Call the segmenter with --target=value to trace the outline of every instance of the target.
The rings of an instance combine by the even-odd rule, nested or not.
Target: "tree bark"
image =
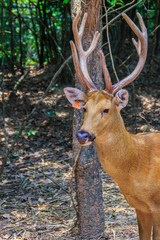
[[[14,43],[13,28],[13,19],[12,10],[13,2],[14,1],[10,0],[9,5],[9,12],[10,16],[9,20],[10,34],[10,48],[11,54],[10,58],[11,66],[11,70],[13,75],[15,74],[14,67]]]
[[[101,177],[99,171],[99,164],[96,152],[95,144],[91,144],[93,145],[87,147],[83,147],[76,167],[75,174],[76,188],[78,208],[78,215],[79,231],[80,237],[84,240],[95,239],[99,239],[103,235],[104,229],[104,214],[102,192],[102,188]],[[84,1],[72,1],[72,21],[80,10],[82,10],[82,15],[87,11],[88,15],[83,38],[83,46],[85,50],[89,47],[94,35],[95,31],[100,31],[101,22],[100,13],[101,4],[101,0],[88,0]],[[98,89],[103,89],[102,72],[100,62],[100,58],[98,53],[101,45],[101,41],[99,41],[98,45],[95,51],[89,56],[88,63],[88,68],[91,78],[94,82]],[[76,139],[75,135],[81,126],[83,117],[83,113],[75,109],[74,115],[73,132],[73,158],[75,159],[79,148],[79,144]],[[79,81],[76,76],[75,86],[79,89],[84,90],[81,85]]]
[[[44,49],[45,45],[44,47],[45,37],[45,28],[44,25],[45,27],[44,23],[43,25],[44,19],[43,20],[44,11],[43,14],[42,16],[42,11],[45,9],[43,5],[43,10],[42,9],[41,11],[39,0],[37,6],[38,7],[39,17],[40,18],[39,22],[40,34],[40,46],[39,59],[40,63],[39,61],[39,67],[42,68],[44,67]],[[46,1],[43,3],[46,4]]]
[[[19,10],[18,1],[16,0],[17,13],[19,22],[19,47],[20,59],[19,63],[21,70],[22,75],[24,73],[23,68],[23,53],[22,38],[22,25],[21,16]]]

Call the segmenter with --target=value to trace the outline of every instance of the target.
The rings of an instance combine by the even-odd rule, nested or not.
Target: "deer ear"
[[[83,107],[86,103],[88,99],[87,95],[83,92],[78,89],[74,88],[69,87],[65,88],[64,87],[64,92],[66,97],[70,103],[71,103],[74,108],[78,108],[79,109]]]
[[[115,104],[119,109],[120,110],[126,106],[128,102],[129,94],[128,96],[128,91],[124,89],[120,89],[122,90],[119,90],[116,94],[114,98],[114,102]]]

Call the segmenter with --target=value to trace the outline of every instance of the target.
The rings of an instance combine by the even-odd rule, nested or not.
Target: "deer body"
[[[71,42],[74,63],[77,74],[82,84],[87,90],[87,94],[75,88],[65,88],[64,91],[67,98],[74,108],[84,108],[84,120],[80,130],[77,134],[77,138],[80,144],[84,146],[88,145],[95,141],[100,162],[105,172],[116,181],[127,201],[136,210],[139,232],[139,240],[150,240],[153,231],[153,240],[160,240],[160,133],[150,133],[130,134],[126,129],[122,118],[119,111],[126,106],[128,102],[128,91],[121,88],[134,80],[140,73],[145,63],[147,52],[147,31],[140,14],[137,14],[142,31],[142,33],[127,15],[123,14],[124,18],[138,37],[138,42],[133,41],[139,56],[139,61],[134,71],[127,77],[116,84],[112,85],[108,70],[106,65],[104,56],[102,50],[100,53],[102,64],[106,85],[106,89],[102,91],[97,90],[87,71],[87,58],[94,49],[100,34],[96,32],[90,47],[87,51],[83,50],[81,42],[87,15],[84,15],[79,31],[76,27],[81,14],[81,11],[75,19],[73,23],[73,29],[77,50],[73,42]]]
[[[142,133],[134,135],[129,133],[126,129],[119,111],[112,102],[111,99],[106,98],[102,92],[93,92],[85,106],[87,111],[84,115],[84,122],[81,129],[88,131],[96,135],[95,141],[100,162],[105,172],[117,182],[127,201],[130,205],[138,210],[150,213],[153,211],[157,211],[157,202],[160,210],[160,133]],[[108,115],[101,117],[101,109],[105,109],[106,105],[109,110]],[[98,122],[99,129],[97,126]],[[159,193],[159,196],[156,194]]]
[[[139,210],[146,212],[150,212],[160,210],[160,134],[156,133],[143,135],[143,134],[134,135],[130,134],[126,131],[119,133],[111,135],[107,138],[97,139],[96,143],[98,155],[99,159],[104,170],[117,182],[127,201],[131,206]],[[158,146],[156,147],[157,154],[155,153],[154,145]],[[116,143],[115,139],[119,139],[119,142]],[[159,152],[157,149],[159,146]],[[156,207],[158,202],[158,208]],[[159,196],[156,194],[159,193]]]
[[[156,135],[147,136],[143,138],[143,135],[135,136],[132,135],[130,140],[133,144],[132,147],[127,147],[128,141],[124,143],[126,135],[123,140],[120,137],[121,144],[118,144],[110,149],[110,142],[108,145],[107,138],[105,142],[100,141],[97,145],[98,156],[102,166],[106,173],[108,173],[118,184],[128,203],[133,207],[138,210],[149,213],[156,211],[160,211],[160,152],[158,159],[155,159],[155,156],[151,149],[151,146],[145,145],[146,142],[154,137]],[[159,147],[160,145],[160,134],[156,134],[159,141]],[[157,167],[157,161],[159,165]],[[151,140],[152,144],[154,142]],[[122,154],[122,150],[124,150]]]

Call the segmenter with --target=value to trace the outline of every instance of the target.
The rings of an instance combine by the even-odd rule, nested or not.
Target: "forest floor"
[[[3,173],[0,184],[0,240],[10,239],[25,240],[39,239],[48,240],[67,240],[78,239],[77,236],[78,231],[76,223],[76,215],[72,205],[69,191],[72,167],[72,124],[73,110],[63,94],[63,88],[54,86],[49,92],[29,121],[27,126],[10,156]],[[146,131],[156,131],[160,130],[160,83],[154,83],[154,78],[157,78],[157,73],[159,66],[157,62],[157,69],[152,74],[152,79],[145,79],[143,73],[141,75],[141,80],[137,80],[135,84],[135,89],[132,85],[128,87],[130,94],[130,100],[128,105],[122,112],[126,127],[131,133]],[[13,86],[10,75],[6,73],[5,80],[6,88],[5,93],[5,117],[6,129],[8,136],[8,142],[7,147],[9,148],[25,116],[29,114],[42,95],[47,85],[47,80],[43,78],[45,73],[37,72],[28,76],[19,86],[16,95],[12,96],[11,93]],[[127,204],[116,183],[101,169],[105,215],[106,228],[105,233],[107,239],[125,240],[138,238],[136,218],[134,210]],[[3,131],[1,132],[0,153],[4,155],[5,145],[5,140]],[[1,110],[0,114],[2,117],[2,99],[1,102]],[[149,80],[154,84],[148,84]],[[76,201],[74,192],[74,200]]]

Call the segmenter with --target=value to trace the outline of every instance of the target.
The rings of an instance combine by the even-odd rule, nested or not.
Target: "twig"
[[[120,17],[121,17],[122,13],[119,14],[109,22],[108,21],[108,13],[109,11],[112,7],[107,10],[106,11],[105,3],[103,3],[105,10],[106,13],[101,17],[107,16],[106,17],[106,24],[102,29],[102,31],[106,29],[107,35],[107,39],[108,43],[109,51],[110,56],[113,70],[116,77],[117,81],[119,81],[119,79],[117,75],[116,70],[120,68],[121,66],[125,65],[126,62],[132,57],[135,52],[135,48],[133,51],[131,55],[123,62],[116,68],[115,68],[112,54],[111,49],[110,41],[109,36],[108,26],[111,24]],[[146,0],[140,0],[139,2],[135,4],[123,11],[124,13],[127,12],[138,5],[142,2]],[[149,35],[153,34],[160,26],[159,24]],[[126,5],[125,6],[132,4],[134,2],[136,2],[134,0],[130,3],[129,3]],[[120,7],[119,9],[121,9]]]
[[[38,108],[40,104],[46,96],[50,88],[52,87],[53,83],[55,83],[57,79],[57,78],[65,66],[72,58],[72,56],[68,57],[58,70],[54,75],[49,84],[47,88],[38,102],[31,112],[23,121],[20,128],[19,132],[14,139],[14,140],[11,145],[11,146],[8,150],[6,154],[4,162],[5,161],[6,161],[9,155],[12,151],[15,145],[18,141],[19,137],[21,136],[22,132],[26,126],[28,121],[37,109]],[[1,165],[0,172],[0,176],[2,173],[1,169],[2,167]]]
[[[148,35],[151,35],[155,33],[158,29],[159,27],[160,29],[160,25],[159,25]]]
[[[48,174],[44,173],[43,169],[42,168],[42,172],[39,173],[41,173],[47,178],[53,182],[51,183],[54,183],[57,187],[58,185],[58,188],[62,189],[64,192],[68,194],[68,191],[66,190],[59,184],[55,181],[54,182],[53,178],[51,178]]]
[[[130,55],[117,67],[116,66],[116,70],[120,68],[125,65],[136,52],[136,49],[134,49]],[[155,33],[158,29],[159,27],[160,29],[160,25],[159,25],[147,36],[150,36]]]
[[[127,67],[125,66],[126,62],[128,62],[132,56],[133,56],[136,51],[135,48],[130,55],[122,62],[120,64],[117,68],[116,66],[116,70],[122,67],[123,66]]]
[[[134,0],[133,1],[120,7],[115,9],[111,11],[109,11],[110,14],[118,11],[124,8],[125,8],[130,5],[134,3],[136,1]],[[105,13],[102,17],[102,18],[105,17],[106,14]],[[114,4],[114,6],[115,6],[115,5]]]
[[[114,229],[113,230],[112,225],[111,223],[111,228],[113,235],[113,239],[116,240],[116,233]]]
[[[18,86],[28,74],[29,73],[29,69],[27,69],[25,73],[21,76],[17,82],[16,82],[12,91],[15,95],[16,94]]]
[[[1,234],[5,231],[7,230],[8,232],[8,230],[13,228],[14,229],[21,226],[20,225],[20,224],[25,222],[29,220],[34,218],[35,216],[39,214],[39,212],[36,212],[34,215],[25,219],[21,219],[14,222],[14,224],[12,224],[5,226],[1,228]],[[17,224],[19,225],[16,225]]]
[[[119,14],[109,22],[107,22],[109,23],[102,28],[102,32],[103,31],[107,28],[107,25],[109,26],[110,25],[116,20],[120,17],[121,17],[122,13]],[[123,11],[123,13],[126,13],[127,12],[138,5],[142,2],[146,1],[144,0],[140,0],[140,1],[130,7]]]
[[[107,11],[105,4],[105,0],[103,0],[103,3],[106,14],[106,25],[107,27],[106,28],[107,38],[109,50],[109,52],[111,60],[113,70],[116,78],[119,83],[119,79],[117,74],[115,68],[113,57],[111,47],[109,36],[108,20],[108,14],[109,8]]]
[[[79,214],[76,206],[75,205],[73,197],[73,188],[72,186],[73,182],[73,178],[75,175],[75,170],[79,159],[82,148],[81,144],[79,148],[76,156],[75,159],[72,169],[70,183],[70,196],[72,204],[77,216],[77,219],[79,219]]]

